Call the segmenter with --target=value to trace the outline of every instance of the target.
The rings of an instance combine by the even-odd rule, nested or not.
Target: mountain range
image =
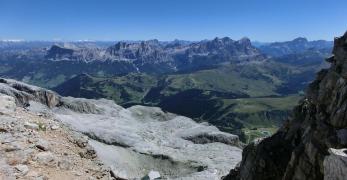
[[[313,80],[316,72],[328,64],[323,60],[329,56],[332,48],[332,42],[326,41],[309,41],[303,38],[298,38],[292,41],[271,43],[255,47],[247,37],[236,41],[226,37],[196,42],[182,41],[162,42],[157,40],[141,41],[103,42],[0,42],[0,76],[16,79],[43,87],[50,88],[65,96],[92,98],[106,98],[111,99],[125,107],[137,104],[158,106],[167,111],[187,116],[198,121],[206,121],[215,125],[222,130],[239,135],[244,142],[259,136],[272,133],[283,121],[289,114],[290,109],[296,104],[308,83]],[[287,102],[279,106],[277,102]]]

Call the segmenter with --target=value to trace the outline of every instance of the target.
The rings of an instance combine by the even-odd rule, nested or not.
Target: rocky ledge
[[[286,180],[293,179],[308,180],[331,179],[337,179],[341,180],[346,179],[346,171],[347,167],[346,158],[346,150],[333,150],[347,148],[347,63],[347,33],[339,38],[335,39],[333,52],[333,56],[326,60],[331,63],[331,68],[320,71],[317,76],[315,81],[311,83],[307,91],[306,96],[294,110],[293,117],[289,119],[277,133],[270,137],[253,143],[249,145],[244,149],[240,166],[232,170],[228,176],[224,177],[225,180],[234,179],[251,180],[255,179],[260,180],[282,179]]]
[[[88,145],[88,138],[84,135],[73,131],[51,117],[44,116],[41,114],[30,112],[23,108],[16,106],[14,98],[0,93],[0,179],[8,180],[15,179],[31,179],[35,180],[48,179],[111,179],[110,170],[100,161],[96,159],[96,154],[92,147]]]
[[[29,114],[39,114],[42,121],[47,117],[44,127],[50,127],[50,122],[54,123],[54,129],[60,123],[91,138],[86,145],[82,143],[88,151],[79,155],[83,158],[95,157],[94,150],[101,161],[110,168],[110,173],[114,178],[125,179],[138,179],[144,177],[151,179],[157,177],[175,179],[219,179],[224,175],[241,160],[241,150],[239,146],[239,141],[237,136],[219,131],[216,127],[201,123],[197,123],[189,118],[164,112],[159,108],[153,107],[135,106],[125,109],[109,100],[102,99],[94,100],[66,97],[62,97],[51,91],[12,80],[0,78],[0,93],[12,98],[21,112]],[[34,132],[41,133],[41,121],[35,124],[36,120],[29,120],[13,119],[18,123],[26,123],[20,127],[34,128]],[[57,143],[58,138],[64,138],[64,135],[52,133],[57,131],[48,128],[43,134],[49,137],[57,137],[57,139],[51,138],[47,142]],[[37,150],[46,154],[48,153],[44,146],[36,146]],[[66,152],[70,152],[69,146],[73,147],[73,144],[59,147]],[[86,171],[78,172],[84,168],[80,167],[77,174],[84,177]],[[35,140],[27,142],[28,147],[35,144]],[[85,164],[84,162],[74,162],[75,166],[79,166],[80,163]],[[28,114],[22,116],[28,118]],[[107,172],[101,174],[107,176]],[[27,165],[23,162],[18,164]],[[18,131],[19,136],[22,131]],[[15,113],[20,112],[16,109]]]

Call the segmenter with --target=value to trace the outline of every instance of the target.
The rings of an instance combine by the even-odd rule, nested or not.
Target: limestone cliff
[[[339,38],[335,39],[333,52],[333,56],[326,60],[331,63],[331,67],[320,71],[317,76],[315,81],[310,84],[306,93],[306,96],[294,110],[293,116],[272,136],[261,141],[255,142],[247,146],[244,150],[242,156],[242,160],[239,167],[232,170],[228,176],[224,177],[225,180],[236,179],[248,180],[257,179],[257,180],[282,179],[286,180],[293,179],[307,180],[328,179],[346,179],[341,170],[347,170],[346,159],[346,151],[342,150],[340,154],[332,153],[336,149],[342,149],[347,147],[347,44],[347,33]]]

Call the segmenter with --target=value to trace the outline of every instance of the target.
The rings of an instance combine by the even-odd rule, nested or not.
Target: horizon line
[[[170,40],[162,40],[155,38],[148,39],[144,40],[145,39],[131,40],[125,40],[127,39],[119,40],[107,40],[99,39],[94,40],[92,39],[78,40],[74,40],[54,39],[41,39],[30,40],[24,39],[18,38],[20,39],[12,38],[0,38],[1,43],[2,42],[14,42],[12,43],[19,42],[75,42],[73,43],[80,42],[115,42],[130,41],[128,42],[144,41],[157,40],[160,42],[165,42],[180,41],[197,42],[209,40],[212,40],[217,38],[221,39],[226,37],[236,41],[245,38],[249,39],[251,42],[262,43],[266,43],[285,42],[292,41],[299,38],[303,38],[309,41],[321,41],[319,40],[328,41],[334,41],[335,38],[331,40],[323,39],[324,38],[318,39],[310,39],[306,37],[300,36],[291,39],[283,40],[268,41],[252,40],[252,39],[245,36],[239,39],[234,39],[229,36],[227,36],[219,37],[217,36],[211,39],[207,39],[207,38],[199,40],[191,40],[175,38]]]

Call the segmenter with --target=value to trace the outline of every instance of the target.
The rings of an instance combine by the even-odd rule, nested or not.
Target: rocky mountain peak
[[[241,38],[239,41],[238,39],[238,43],[244,46],[252,46],[251,41],[249,38],[245,37]]]
[[[104,50],[96,48],[85,47],[81,48],[77,47],[74,45],[64,44],[63,46],[57,45],[52,45],[50,49],[48,49],[46,53],[45,58],[51,60],[58,60],[56,61],[62,60],[77,61],[81,61],[88,62],[96,60],[105,60],[109,57],[104,56]]]
[[[66,57],[73,56],[71,55],[75,52],[74,51],[73,49],[65,48],[61,46],[57,45],[52,45],[50,49],[47,52],[46,57],[49,58],[53,58],[53,59]]]
[[[152,40],[142,41],[142,43],[147,44],[156,45],[160,45],[160,43],[158,39],[150,39]]]
[[[302,37],[297,37],[299,38],[295,38],[294,40],[291,40],[296,43],[307,43],[308,41],[306,38]]]
[[[126,49],[138,50],[142,49],[155,48],[159,48],[160,46],[160,42],[156,39],[151,40],[138,42],[131,42],[121,41],[115,44],[115,45],[108,48],[107,51],[112,54],[112,52]]]
[[[113,48],[114,50],[118,50],[125,49],[127,46],[129,44],[123,41],[121,41],[117,43],[113,46],[109,48]]]
[[[321,70],[318,74],[315,81],[310,84],[305,97],[293,111],[293,116],[271,137],[251,143],[244,149],[241,162],[240,167],[232,170],[229,175],[224,178],[226,180],[232,179],[253,180],[282,179],[286,180],[293,179],[313,180],[326,179],[346,179],[347,157],[347,120],[346,115],[347,102],[347,33],[343,36],[335,39],[333,52],[333,56],[327,60],[332,63],[330,68]]]
[[[202,54],[203,53],[215,53],[226,54],[230,56],[241,55],[239,54],[249,55],[253,55],[260,54],[260,53],[256,48],[252,46],[251,41],[247,38],[243,38],[237,41],[233,40],[228,37],[220,38],[217,37],[211,41],[202,41],[198,43],[194,43],[191,48],[192,53],[193,52]]]
[[[112,60],[113,59],[119,60],[136,61],[148,61],[150,62],[164,60],[168,59],[164,56],[168,56],[167,55],[164,51],[158,40],[148,40],[150,41],[133,42],[127,43],[129,42],[119,42],[113,46],[107,48],[106,53],[110,55]]]
[[[221,42],[219,43],[223,42],[222,43],[232,42],[235,40],[233,40],[229,37],[224,37],[222,38],[216,37],[211,41],[215,43]]]
[[[217,37],[215,38],[211,41],[206,41],[208,42],[215,45],[216,46],[222,46],[227,44],[234,43],[235,41],[228,37],[225,37],[221,38]]]

